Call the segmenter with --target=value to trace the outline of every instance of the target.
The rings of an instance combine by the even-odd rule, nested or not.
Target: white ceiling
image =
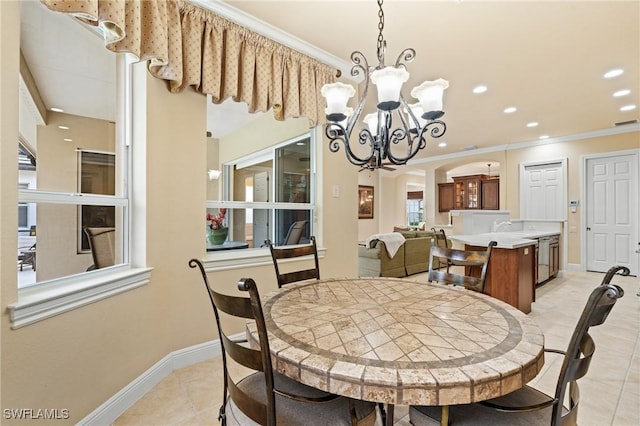
[[[460,153],[463,147],[474,145],[482,148],[537,140],[543,134],[554,138],[615,128],[613,123],[639,119],[639,109],[621,113],[620,106],[640,103],[640,2],[636,1],[415,1],[387,0],[384,5],[387,64],[391,64],[405,47],[414,47],[418,57],[407,67],[412,76],[404,91],[407,98],[411,88],[424,80],[442,77],[451,82],[445,98],[447,133],[440,139],[449,143],[445,149],[430,141],[420,157]],[[23,51],[47,107],[61,106],[70,112],[113,120],[114,55],[102,47],[102,41],[80,25],[69,26],[69,18],[47,11],[38,2],[26,1],[22,7],[30,16],[23,20]],[[353,50],[360,50],[374,66],[378,15],[376,1],[311,1],[252,1],[226,1],[236,8],[346,61]],[[209,113],[209,130],[218,136],[247,121],[245,106],[223,104]],[[604,79],[602,74],[613,68],[622,68],[625,74],[614,79]],[[479,84],[487,85],[489,91],[480,95],[472,94],[472,88]],[[614,99],[613,92],[630,88],[631,94]],[[85,54],[71,54],[71,46],[79,44]],[[517,106],[517,112],[507,115],[502,112],[506,106]],[[530,120],[539,122],[538,128],[525,127]],[[212,0],[199,0],[203,3],[218,3]]]

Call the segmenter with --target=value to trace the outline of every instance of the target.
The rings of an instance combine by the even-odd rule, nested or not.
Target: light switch
[[[332,191],[332,195],[334,198],[338,198],[340,195],[340,189],[339,185],[335,184],[337,185],[333,185]]]

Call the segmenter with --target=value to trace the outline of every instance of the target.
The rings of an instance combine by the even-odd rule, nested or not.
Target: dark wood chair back
[[[593,289],[584,307],[581,315],[575,327],[566,351],[545,347],[544,352],[563,355],[562,365],[557,379],[555,392],[552,396],[528,385],[500,397],[472,404],[451,405],[448,418],[457,424],[510,425],[529,425],[574,426],[578,424],[579,390],[577,381],[587,374],[595,349],[595,343],[589,333],[590,328],[603,324],[618,299],[624,295],[623,288],[611,283],[611,279],[616,275],[629,275],[629,269],[622,266],[613,266],[605,275],[600,285]],[[411,424],[428,424],[442,416],[439,407],[430,406],[410,407]]]
[[[269,341],[261,302],[256,283],[250,278],[243,278],[238,283],[239,291],[248,293],[249,297],[234,296],[222,294],[212,289],[202,263],[196,259],[190,259],[189,267],[199,269],[212,306],[222,349],[224,381],[223,398],[218,420],[225,426],[227,422],[227,410],[236,410],[231,405],[236,407],[250,419],[261,425],[276,426],[276,397],[281,398],[279,409],[283,411],[283,423],[292,425],[291,416],[286,416],[293,411],[306,412],[313,418],[319,414],[318,409],[314,409],[307,404],[316,405],[320,410],[329,409],[324,412],[330,418],[340,410],[342,417],[350,419],[353,424],[358,424],[358,413],[354,400],[341,397],[309,387],[280,375],[276,376],[273,370]],[[253,320],[259,341],[249,344],[247,339],[238,340],[229,336],[221,318],[221,313],[234,317]],[[230,359],[254,372],[250,375],[236,381],[229,371]],[[375,413],[374,403],[360,403],[369,406],[368,412],[360,407],[362,416],[366,417],[368,413]],[[324,403],[336,401],[338,405],[329,406]],[[262,392],[256,386],[265,386]],[[292,401],[293,405],[284,401]]]
[[[225,424],[225,407],[228,395],[240,410],[256,422],[262,425],[275,425],[275,407],[274,380],[267,333],[260,298],[256,284],[252,278],[243,278],[238,283],[238,289],[242,292],[248,292],[249,297],[231,296],[219,293],[212,289],[210,285],[202,263],[196,259],[191,259],[188,264],[192,268],[198,267],[200,271],[212,305],[221,344],[224,375],[223,403],[220,412],[220,418]],[[238,387],[238,382],[234,381],[228,370],[228,357],[245,367],[263,374],[267,390],[266,404],[253,398]],[[236,317],[254,320],[260,340],[258,348],[249,347],[244,341],[238,342],[229,337],[220,321],[220,312]]]
[[[434,240],[430,253],[428,279],[429,282],[435,281],[455,285],[460,285],[471,290],[483,293],[486,276],[492,248],[498,243],[491,241],[488,246],[486,251],[472,251],[449,248],[436,245]],[[450,272],[449,267],[451,264],[465,267],[465,274],[459,274]],[[437,259],[448,265],[446,271],[436,269],[434,261]],[[477,275],[472,272],[474,268],[481,269]]]
[[[292,247],[275,247],[271,241],[266,241],[270,249],[279,288],[286,284],[311,279],[320,279],[320,271],[315,236],[310,237],[311,242],[307,245]],[[313,259],[315,267],[307,269],[299,270],[288,272],[281,272],[281,261],[289,259],[305,257],[306,256],[313,256]]]
[[[624,295],[624,289],[610,282],[614,275],[629,275],[630,270],[622,266],[613,266],[606,274],[601,284],[593,290],[586,303],[580,318],[573,333],[566,352],[555,350],[547,350],[545,351],[564,354],[564,359],[557,382],[554,400],[556,402],[553,408],[551,425],[577,424],[577,414],[579,402],[579,389],[576,381],[587,373],[595,348],[594,340],[589,334],[589,328],[603,324],[618,299]],[[569,404],[567,410],[563,410],[563,404],[568,387],[569,394]]]
[[[434,234],[434,238],[437,246],[448,248],[449,248],[449,243],[446,236],[444,229],[440,229],[440,231],[438,231],[434,228],[432,226],[431,230]]]

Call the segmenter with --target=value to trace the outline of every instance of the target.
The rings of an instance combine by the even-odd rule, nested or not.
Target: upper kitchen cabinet
[[[480,209],[484,209],[499,210],[499,178],[490,178],[486,175],[480,174],[478,175],[473,175],[454,177],[452,183],[442,183],[438,184],[439,204],[439,212],[447,212],[451,210]]]
[[[482,209],[491,210],[499,210],[499,178],[493,178],[489,179],[481,180],[481,185]]]

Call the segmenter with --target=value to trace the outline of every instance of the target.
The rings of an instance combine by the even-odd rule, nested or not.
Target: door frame
[[[636,159],[638,163],[638,170],[640,174],[640,149],[632,149],[628,150],[614,151],[582,155],[580,163],[581,198],[583,207],[580,211],[581,228],[580,233],[581,242],[580,271],[587,271],[587,241],[586,228],[587,214],[586,210],[587,190],[587,164],[588,160],[610,157],[629,155],[636,155]],[[640,242],[640,225],[638,225],[636,239]],[[640,199],[638,200],[637,212],[640,216]]]

